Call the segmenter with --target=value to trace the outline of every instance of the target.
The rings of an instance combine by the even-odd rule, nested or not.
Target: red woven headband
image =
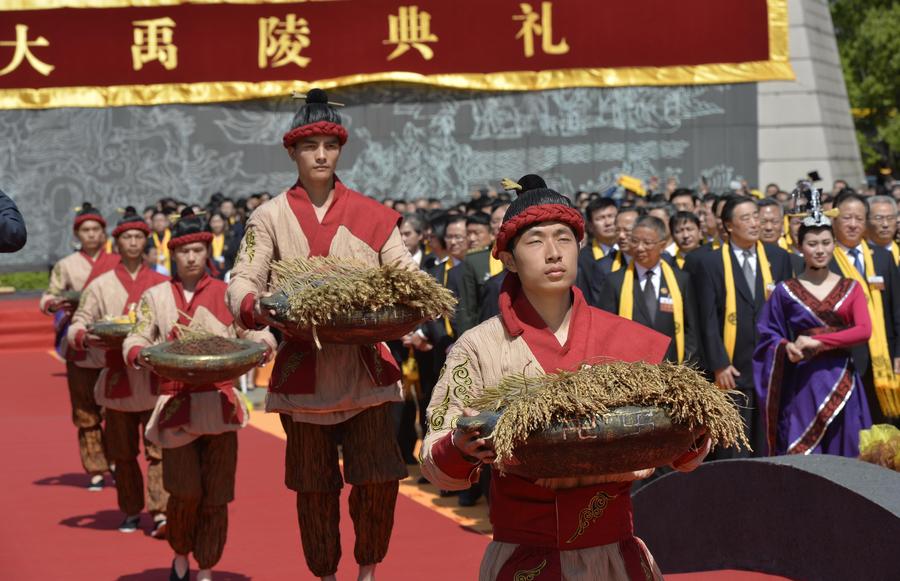
[[[337,137],[342,147],[348,140],[348,133],[345,127],[338,124],[325,121],[318,122],[298,127],[286,133],[283,137],[283,144],[286,149],[293,145],[302,138],[324,135],[328,135]]]
[[[210,232],[195,232],[197,233],[188,234],[171,239],[167,245],[168,249],[171,250],[184,245],[196,242],[208,243],[212,241],[214,235]]]
[[[112,235],[115,238],[126,231],[131,230],[137,230],[142,232],[146,235],[149,236],[151,232],[150,228],[143,221],[134,221],[132,222],[127,222],[119,225],[113,230]]]
[[[533,225],[548,222],[561,222],[571,227],[575,233],[578,241],[584,237],[584,220],[580,212],[568,206],[560,204],[543,204],[530,207],[503,223],[497,236],[493,251],[493,256],[499,259],[499,252],[508,250],[508,245],[521,231]]]
[[[97,214],[84,214],[75,217],[73,225],[73,230],[77,231],[80,226],[84,223],[88,221],[95,221],[99,223],[104,229],[107,224],[103,217]]]

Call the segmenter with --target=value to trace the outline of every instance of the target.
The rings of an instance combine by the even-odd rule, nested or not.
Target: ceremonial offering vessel
[[[80,301],[81,295],[81,291],[68,290],[66,291],[62,291],[58,296],[62,301],[71,305],[78,305]]]
[[[276,315],[266,320],[270,325],[280,330],[289,337],[296,340],[325,343],[360,344],[370,344],[398,339],[411,332],[428,319],[421,311],[404,305],[395,305],[384,307],[374,311],[351,310],[335,314],[327,321],[312,327],[304,327],[291,320],[289,313],[289,303],[287,295],[281,291],[260,300],[261,308],[274,310]]]
[[[213,336],[199,339],[176,340],[145,348],[141,352],[140,357],[157,374],[168,379],[196,385],[215,383],[234,379],[244,374],[259,364],[267,348],[263,344],[243,339],[233,339]]]
[[[427,320],[453,315],[456,299],[432,277],[418,270],[389,264],[374,267],[350,258],[320,257],[298,257],[290,260],[275,262],[272,266],[275,281],[272,294],[259,300],[267,323],[283,331],[290,339],[313,342],[319,347],[324,343],[357,344],[372,344],[401,338]],[[274,318],[268,315],[269,309],[275,313]]]
[[[125,339],[128,334],[132,329],[133,323],[127,316],[122,320],[97,321],[88,326],[89,332],[100,337],[107,349],[116,350],[121,350]]]
[[[515,462],[503,464],[503,471],[531,479],[576,477],[590,475],[615,474],[669,465],[687,450],[701,432],[673,422],[663,409],[656,407],[623,406],[609,411],[556,422],[547,428],[532,432],[526,440],[517,444],[514,453]],[[502,412],[487,411],[475,416],[459,418],[457,429],[476,432],[481,437],[490,439]]]

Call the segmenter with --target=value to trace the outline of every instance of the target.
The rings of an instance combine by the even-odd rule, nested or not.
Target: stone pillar
[[[796,81],[758,82],[758,119],[759,185],[760,189],[773,182],[788,191],[811,170],[817,170],[822,178],[822,187],[829,192],[834,179],[845,179],[855,188],[864,182],[864,175],[827,0],[788,0],[790,59],[796,75]]]

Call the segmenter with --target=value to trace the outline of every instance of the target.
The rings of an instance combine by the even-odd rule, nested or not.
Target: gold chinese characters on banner
[[[683,85],[793,79],[788,55],[786,0],[743,0],[738,4],[713,0],[692,0],[692,10],[703,10],[703,20],[668,0],[606,0],[453,0],[419,0],[394,4],[361,0],[1,0],[0,5],[0,108],[89,107],[216,102],[281,96],[315,86],[331,88],[374,82],[403,82],[472,90],[541,90],[568,87]],[[650,12],[679,31],[678,49],[663,43],[634,52],[616,22],[638,22]]]

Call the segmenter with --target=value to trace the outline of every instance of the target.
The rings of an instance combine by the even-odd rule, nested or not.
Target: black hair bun
[[[309,104],[315,103],[328,104],[328,98],[326,93],[323,89],[314,88],[309,91],[306,96],[306,103]]]
[[[532,190],[547,189],[547,186],[544,180],[540,176],[533,174],[529,174],[519,179],[518,183],[522,188],[521,194]]]
[[[191,208],[182,209],[181,218],[177,221],[172,229],[172,234],[173,238],[204,231],[205,225],[200,217],[196,216]]]

